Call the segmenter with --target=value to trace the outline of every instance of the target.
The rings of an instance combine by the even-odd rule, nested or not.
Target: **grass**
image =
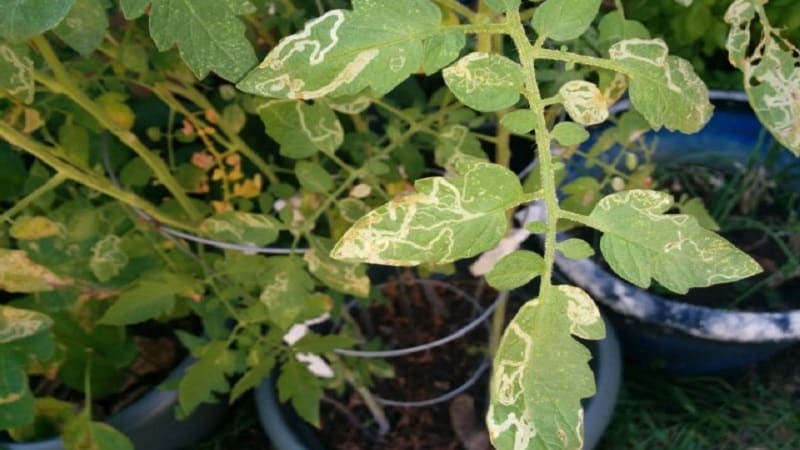
[[[621,393],[613,421],[596,450],[800,450],[800,347],[796,347],[757,367],[726,377],[691,377],[677,378],[627,367]],[[233,407],[229,419],[212,436],[191,450],[272,450],[260,427],[252,397],[246,396]]]

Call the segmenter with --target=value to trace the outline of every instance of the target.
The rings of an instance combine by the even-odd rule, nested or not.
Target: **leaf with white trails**
[[[631,190],[612,194],[602,199],[590,214],[593,226],[604,233],[600,241],[601,252],[612,269],[623,278],[642,288],[649,287],[652,279],[674,292],[682,294],[693,288],[734,281],[759,273],[763,270],[756,261],[715,233],[700,226],[695,218],[687,215],[663,214],[673,206],[674,200],[672,196],[662,192],[647,190]]]
[[[532,26],[537,33],[558,41],[566,41],[578,38],[588,29],[599,10],[601,0],[547,0],[535,10],[532,21]]]
[[[506,12],[514,10],[515,11],[519,9],[521,4],[520,0],[485,0],[485,2],[489,7],[498,12]]]
[[[326,285],[340,292],[364,298],[369,295],[370,287],[370,280],[366,273],[366,267],[361,264],[349,263],[332,259],[329,255],[334,243],[329,240],[322,238],[315,238],[311,240],[312,248],[303,255],[311,273]]]
[[[0,305],[0,345],[6,344],[36,335],[50,329],[53,322],[48,316],[40,312],[12,307],[4,305]]]
[[[335,113],[327,106],[321,103],[311,105],[301,101],[285,100],[268,102],[259,108],[259,113],[265,125],[267,134],[273,139],[280,144],[280,152],[285,156],[298,159],[311,156],[318,150],[330,154],[334,153],[344,141],[344,131]]]
[[[519,64],[503,56],[496,54],[474,52],[462,57],[457,63],[443,70],[444,80],[448,87],[463,104],[478,111],[487,112],[496,111],[510,107],[518,102],[524,83],[524,76],[522,68]]]
[[[596,393],[593,375],[588,363],[591,357],[590,351],[572,337],[597,340],[605,337],[605,327],[598,309],[590,297],[581,289],[571,286],[557,286],[523,306],[505,330],[496,354],[490,388],[490,403],[486,421],[491,441],[495,448],[513,450],[556,449],[580,449],[583,444],[583,412],[580,400]]]
[[[204,220],[197,231],[210,238],[232,243],[251,245],[266,245],[275,241],[278,237],[282,225],[273,218],[266,215],[232,211],[227,211],[213,216]]]
[[[461,30],[454,30],[435,35],[424,42],[423,47],[423,68],[427,76],[437,72],[457,59],[466,44],[466,36]]]
[[[480,142],[476,136],[466,127],[462,125],[452,125],[440,131],[436,138],[436,144],[434,150],[434,155],[436,164],[442,167],[449,167],[451,162],[456,160],[466,155],[488,161],[488,158],[484,152]]]
[[[0,40],[0,87],[27,104],[32,103],[35,91],[33,70],[34,66],[33,62],[29,55],[29,50],[23,44],[11,44]]]
[[[333,177],[319,164],[311,161],[299,161],[295,167],[295,173],[301,186],[312,192],[323,193],[329,192],[333,189],[334,185]]]
[[[50,291],[56,288],[70,285],[72,281],[60,277],[48,269],[32,261],[24,251],[18,250],[0,249],[0,290],[15,293],[28,293]]]
[[[68,45],[83,56],[88,56],[97,49],[102,42],[109,25],[104,0],[75,0],[75,2],[67,15],[54,30],[54,33]]]
[[[400,197],[372,211],[353,225],[338,242],[331,254],[334,258],[347,261],[406,266],[430,263],[441,264],[476,255],[491,248],[505,236],[509,225],[505,212],[527,200],[516,174],[504,167],[469,157],[461,157],[453,163],[457,175],[451,178],[439,177],[425,178],[415,182],[416,193]]]
[[[627,39],[614,44],[609,50],[610,57],[619,63],[627,70],[630,81],[629,90],[632,104],[647,120],[654,129],[659,129],[663,126],[670,130],[676,130],[686,133],[694,133],[701,129],[708,121],[713,110],[706,85],[697,75],[689,62],[679,57],[669,55],[667,46],[662,39]]]
[[[782,38],[778,30],[770,26],[762,4],[752,0],[737,0],[728,8],[724,20],[731,25],[726,45],[731,63],[743,71],[745,88],[756,115],[777,140],[796,155],[800,157],[800,51],[790,42]],[[748,55],[751,39],[750,30],[756,14],[761,24],[760,44]]]
[[[75,0],[0,0],[0,38],[13,42],[20,42],[49,30],[56,26],[68,13]]]
[[[563,104],[567,112],[572,120],[582,125],[592,125],[600,123],[606,120],[609,114],[607,100],[597,86],[591,82],[579,80],[571,80],[560,87],[559,94],[563,100]]]
[[[494,288],[498,290],[511,290],[523,286],[543,273],[544,263],[542,256],[534,252],[525,250],[517,250],[501,258],[486,276],[486,281]]]
[[[260,302],[267,307],[270,315],[270,320],[277,324],[288,328],[302,313],[308,302],[308,298],[314,287],[314,281],[304,268],[301,261],[297,258],[285,257],[273,257],[269,259],[272,268],[263,276],[264,286],[259,298]]]
[[[512,133],[520,135],[525,135],[529,133],[534,129],[536,121],[536,115],[530,109],[524,109],[520,110],[516,110],[504,115],[501,119],[500,124],[510,130]]]
[[[177,45],[183,59],[198,79],[203,79],[211,70],[228,81],[239,81],[257,62],[253,47],[245,36],[246,26],[237,16],[253,13],[257,9],[247,0],[154,0],[146,2],[129,0],[123,3],[123,9],[129,17],[139,15],[145,5],[151,3],[149,23],[151,36],[160,51],[165,51]]]
[[[369,88],[378,96],[384,95],[418,70],[423,62],[423,39],[434,35],[443,29],[441,11],[434,3],[427,0],[394,0],[389,2],[370,0],[353,0],[353,11],[333,10],[306,23],[303,30],[282,39],[260,64],[237,85],[242,91],[267,97],[299,99],[312,99],[328,96],[355,95]]]
[[[355,97],[348,97],[333,99],[326,99],[325,102],[330,108],[340,113],[353,115],[362,113],[370,107],[373,101],[367,96],[357,96]]]
[[[128,263],[129,259],[127,254],[120,246],[122,240],[117,236],[112,234],[105,237],[96,243],[92,248],[92,256],[90,260],[90,268],[99,281],[104,282],[118,275]]]
[[[559,122],[553,129],[551,133],[552,137],[561,145],[566,146],[578,145],[586,141],[590,136],[586,129],[575,122]]]

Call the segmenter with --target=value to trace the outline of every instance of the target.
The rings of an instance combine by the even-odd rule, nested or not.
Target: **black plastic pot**
[[[195,412],[183,420],[175,419],[175,407],[178,402],[177,390],[153,390],[126,408],[109,418],[107,422],[129,437],[137,450],[175,450],[187,447],[196,442],[216,427],[224,418],[228,407],[227,403],[201,405]],[[26,443],[0,443],[0,448],[8,450],[64,450],[60,437],[46,440]],[[187,358],[169,374],[170,379],[178,378],[194,361]]]
[[[680,298],[664,298],[627,283],[589,259],[576,261],[557,256],[556,266],[574,284],[581,287],[606,308],[620,336],[626,356],[651,367],[681,374],[712,374],[745,367],[768,357],[800,340],[800,310],[776,313],[745,312],[704,307],[680,302]],[[658,149],[654,154],[656,164],[703,164],[717,168],[729,167],[734,164],[746,164],[755,148],[765,158],[771,142],[748,105],[741,101],[743,93],[711,93],[717,108],[711,120],[703,130],[693,135],[661,131],[647,134],[647,141],[658,140]],[[800,190],[800,162],[786,150],[777,155],[780,164],[797,174],[792,185],[784,188]],[[543,215],[540,207],[534,205],[528,217],[532,220]]]
[[[586,343],[592,352],[593,358],[591,364],[595,374],[597,393],[594,397],[584,400],[584,450],[590,450],[595,447],[611,420],[616,403],[621,380],[622,365],[619,342],[611,324],[606,320],[607,337],[601,341]],[[261,424],[274,448],[284,450],[326,450],[312,428],[295,414],[291,407],[280,403],[276,395],[274,379],[270,378],[257,387],[254,393]]]

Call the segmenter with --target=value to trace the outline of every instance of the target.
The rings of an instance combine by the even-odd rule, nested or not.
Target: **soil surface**
[[[371,449],[394,450],[488,450],[490,444],[482,421],[488,399],[488,370],[476,384],[460,396],[435,406],[418,408],[386,407],[385,411],[392,430],[384,436],[378,437],[374,422],[361,397],[354,392],[334,406],[330,401],[323,403],[321,437],[327,448],[338,450],[366,450]],[[480,313],[462,296],[439,285],[430,285],[390,282],[382,289],[388,301],[368,308],[368,315],[354,313],[368,335],[380,338],[386,348],[401,348],[418,345],[441,338],[459,329]],[[487,327],[478,327],[466,336],[434,349],[388,360],[394,369],[395,377],[377,381],[371,392],[382,398],[403,401],[419,401],[434,398],[460,386],[474,373],[485,357],[488,332]],[[497,294],[488,287],[480,288],[476,281],[454,283],[461,289],[477,298],[483,307],[490,306]],[[515,311],[521,302],[515,306],[513,298],[508,310]],[[405,286],[405,297],[400,286]]]

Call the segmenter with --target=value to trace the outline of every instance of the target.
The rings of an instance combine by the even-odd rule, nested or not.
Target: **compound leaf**
[[[609,195],[601,200],[590,214],[594,225],[604,233],[600,241],[601,252],[612,269],[623,278],[642,288],[649,288],[652,278],[675,293],[686,293],[690,288],[710,286],[714,284],[735,281],[759,273],[762,269],[756,261],[715,233],[700,226],[694,217],[677,214],[663,214],[673,206],[674,198],[666,193],[648,190],[630,190]]]
[[[701,129],[710,118],[713,108],[710,103],[707,87],[695,72],[689,62],[676,56],[669,56],[667,46],[662,39],[629,39],[618,42],[609,48],[610,57],[627,69],[630,80],[629,90],[632,103],[655,130],[663,127],[688,133],[694,133]]]
[[[241,90],[266,97],[304,99],[311,99],[327,96],[355,95],[369,87],[377,95],[385,94],[419,69],[423,62],[423,39],[434,35],[442,26],[441,12],[434,3],[426,0],[397,0],[389,2],[380,2],[372,0],[353,0],[353,11],[335,9],[306,23],[303,30],[282,39],[260,64],[237,85]]]
[[[403,266],[424,263],[442,264],[478,254],[493,247],[506,233],[508,226],[506,211],[526,201],[519,181],[513,172],[501,166],[470,157],[462,157],[455,160],[454,169],[458,175],[453,177],[435,177],[418,180],[415,184],[416,193],[400,197],[374,210],[359,220],[344,234],[331,253],[334,258],[349,261]]]
[[[499,449],[581,449],[583,442],[583,412],[580,400],[594,394],[595,388],[592,372],[588,365],[592,354],[571,336],[595,340],[602,339],[605,334],[604,323],[593,300],[581,289],[571,286],[557,286],[544,293],[543,297],[532,300],[523,306],[505,330],[496,354],[490,388],[490,403],[487,415],[487,425],[492,443]]]
[[[459,100],[467,106],[476,110],[486,112],[496,111],[510,107],[518,102],[524,81],[523,71],[520,65],[506,57],[496,54],[473,52],[463,57],[455,64],[443,70],[444,79],[448,87]]]

